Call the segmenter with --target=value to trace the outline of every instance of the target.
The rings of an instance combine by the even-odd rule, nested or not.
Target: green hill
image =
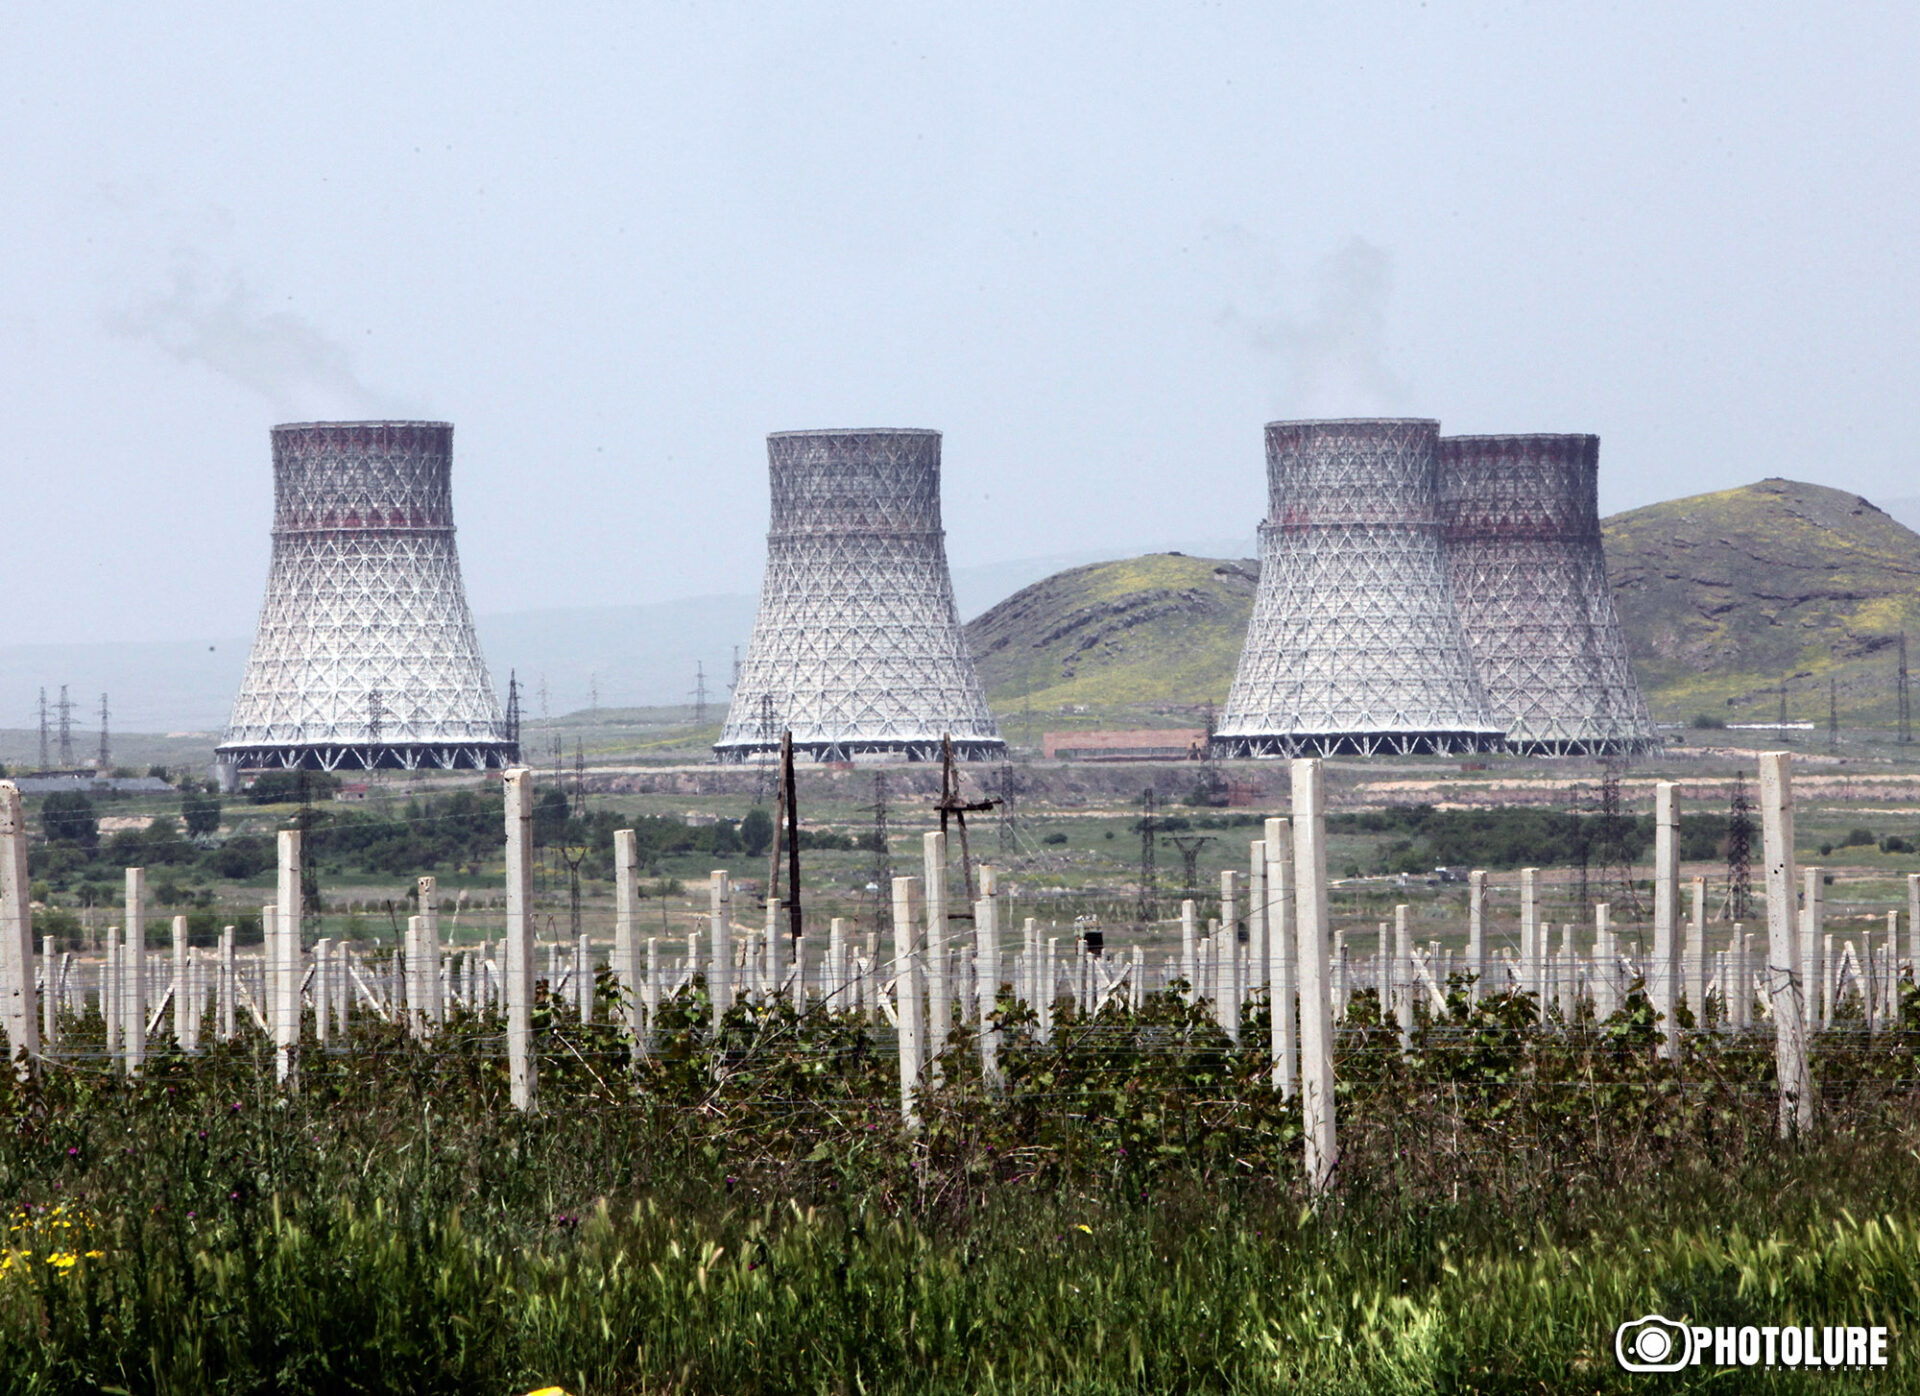
[[[1738,721],[1777,717],[1780,684],[1787,683],[1790,717],[1825,724],[1829,676],[1836,678],[1842,725],[1891,725],[1897,636],[1904,627],[1920,640],[1920,537],[1862,498],[1822,486],[1768,479],[1750,486],[1662,503],[1615,516],[1604,523],[1611,578],[1631,651],[1656,718],[1680,722],[1704,712]],[[967,626],[968,639],[995,712],[1010,731],[1078,725],[1192,725],[1227,696],[1257,586],[1257,562],[1158,554],[1067,570],[1016,593]]]
[[[989,698],[1004,727],[1017,727],[1022,713],[1051,728],[1116,721],[1147,726],[1197,725],[1207,704],[1222,705],[1234,673],[1257,586],[1256,562],[1206,559],[1170,553],[1075,568],[1049,577],[1016,593],[967,625],[967,638]]]
[[[1657,504],[1612,517],[1605,524],[1609,572],[1637,671],[1657,717],[1681,721],[1699,712],[1755,721],[1778,716],[1780,684],[1787,683],[1790,717],[1825,724],[1829,677],[1836,679],[1842,723],[1885,723],[1892,715],[1898,634],[1904,629],[1920,636],[1920,536],[1857,495],[1816,485],[1770,478],[1754,485]]]

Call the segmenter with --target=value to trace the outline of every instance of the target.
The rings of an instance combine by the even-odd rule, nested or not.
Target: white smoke
[[[263,397],[282,421],[363,419],[409,416],[405,405],[367,386],[354,371],[348,352],[309,321],[290,311],[267,309],[241,278],[231,277],[222,291],[208,291],[190,271],[178,270],[169,294],[151,296],[109,319],[114,331],[150,342],[180,362],[204,366]]]
[[[1385,353],[1387,310],[1392,281],[1392,258],[1387,251],[1355,235],[1315,267],[1312,313],[1303,319],[1280,313],[1250,314],[1229,308],[1222,319],[1241,329],[1254,349],[1278,358],[1281,376],[1274,408],[1283,415],[1302,418],[1387,415],[1406,409],[1410,388],[1388,366]]]

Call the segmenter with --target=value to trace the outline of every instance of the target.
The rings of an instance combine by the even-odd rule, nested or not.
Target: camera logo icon
[[[1693,1330],[1688,1326],[1672,1322],[1657,1314],[1651,1314],[1622,1324],[1616,1330],[1615,1342],[1616,1358],[1622,1370],[1636,1373],[1677,1372],[1690,1365],[1693,1357]]]

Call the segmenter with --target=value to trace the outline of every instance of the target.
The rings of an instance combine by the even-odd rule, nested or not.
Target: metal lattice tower
[[[961,759],[999,759],[1005,751],[966,647],[949,577],[940,512],[940,434],[921,430],[779,432],[768,437],[772,503],[767,565],[758,615],[716,753],[722,761],[741,761],[771,748],[757,716],[769,698],[792,733],[794,750],[822,761],[881,755],[937,761],[945,734]]]
[[[1213,748],[1226,756],[1273,756],[1477,751],[1498,745],[1504,733],[1490,715],[1447,587],[1437,497],[1437,422],[1420,418],[1273,422],[1266,427],[1270,513],[1260,529],[1262,570],[1254,614]]]
[[[1644,752],[1661,746],[1633,670],[1608,581],[1597,502],[1597,436],[1539,435],[1445,437],[1440,440],[1440,501],[1451,590],[1490,706],[1514,750],[1534,754],[1614,755]]]
[[[452,426],[427,422],[343,422],[281,425],[272,431],[275,485],[272,563],[254,646],[218,758],[232,768],[504,768],[519,757],[479,649],[463,589],[455,545],[450,489]]]

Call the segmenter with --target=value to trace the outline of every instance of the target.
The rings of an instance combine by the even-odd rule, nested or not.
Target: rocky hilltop
[[[1658,715],[1674,721],[1699,713],[1759,719],[1778,716],[1780,684],[1787,684],[1790,716],[1825,724],[1830,676],[1836,682],[1842,721],[1881,721],[1893,711],[1897,639],[1903,628],[1920,642],[1920,536],[1857,494],[1806,483],[1771,478],[1745,487],[1670,501],[1614,516],[1604,524],[1610,576],[1635,665]]]

